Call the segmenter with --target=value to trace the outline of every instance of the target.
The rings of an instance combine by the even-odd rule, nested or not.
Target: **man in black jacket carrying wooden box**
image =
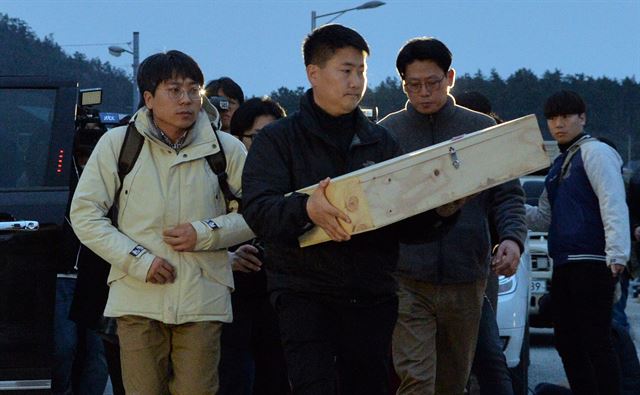
[[[369,53],[368,45],[358,33],[340,25],[328,25],[317,29],[306,38],[303,48],[307,76],[312,87],[301,100],[300,111],[266,126],[254,141],[243,172],[243,215],[249,225],[265,243],[265,264],[271,298],[277,312],[289,375],[295,394],[334,394],[336,389],[336,370],[341,394],[387,395],[389,391],[389,352],[392,331],[397,317],[396,283],[392,275],[398,259],[399,235],[422,237],[439,226],[443,218],[429,212],[390,226],[351,237],[339,224],[338,218],[349,222],[348,216],[330,204],[324,195],[329,179],[401,155],[401,147],[383,127],[371,123],[357,107],[366,89],[366,59]],[[320,227],[334,240],[302,249],[296,239],[315,225]],[[290,192],[320,182],[320,187],[311,195]]]

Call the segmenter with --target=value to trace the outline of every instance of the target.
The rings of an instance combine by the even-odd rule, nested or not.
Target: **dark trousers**
[[[112,385],[113,395],[126,395],[122,379],[122,372],[120,360],[120,349],[117,337],[113,336],[111,340],[103,339],[103,343],[105,351],[110,379]]]
[[[615,281],[610,270],[603,262],[593,261],[578,261],[555,266],[553,271],[551,295],[554,326],[554,339],[573,393],[577,395],[588,395],[620,394],[620,371],[617,356],[613,347],[611,329],[612,309]]]
[[[221,356],[219,368],[220,378],[220,386],[218,395],[288,395],[290,391],[277,322],[277,318],[267,296],[237,297],[232,297],[233,314],[234,318],[232,323],[223,325],[221,340]]]
[[[496,315],[489,300],[486,295],[484,298],[476,348],[472,369],[478,380],[481,395],[513,395],[513,386],[502,348],[502,343],[499,336],[499,329],[496,320]]]
[[[613,330],[613,343],[619,358],[621,373],[621,395],[636,395],[640,394],[640,365],[634,344],[627,331],[621,327],[617,326],[614,321]],[[541,383],[536,386],[535,395],[573,395],[570,389],[547,383]]]
[[[291,292],[278,294],[274,301],[279,321],[285,356],[294,395],[332,395],[338,393],[342,395],[389,395],[390,346],[393,329],[397,319],[398,303],[397,297],[393,295],[377,302],[364,302],[356,299],[346,300],[327,300]]]
[[[95,331],[75,322],[69,319],[69,312],[77,282],[75,278],[58,278],[56,284],[56,299],[54,319],[54,361],[52,373],[52,388],[53,394],[84,393],[90,394],[103,392],[108,379],[107,362],[105,358],[105,352],[100,337]]]

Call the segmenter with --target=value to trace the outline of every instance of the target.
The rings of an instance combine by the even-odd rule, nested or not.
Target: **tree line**
[[[587,131],[594,136],[605,137],[614,143],[624,158],[640,159],[640,85],[633,76],[619,80],[603,77],[596,78],[582,74],[566,75],[558,70],[545,72],[540,78],[529,69],[523,68],[503,79],[494,69],[487,76],[478,70],[474,75],[466,74],[458,76],[452,92],[454,96],[465,91],[479,91],[489,98],[497,115],[507,120],[533,113],[537,115],[540,126],[546,139],[551,139],[542,112],[543,100],[558,89],[569,89],[578,92],[587,102]],[[80,88],[103,87],[103,104],[99,107],[103,111],[129,113],[131,106],[132,82],[124,71],[98,59],[87,59],[86,55],[77,52],[68,56],[50,35],[40,40],[24,21],[0,13],[0,75],[47,75],[78,81]],[[380,118],[403,107],[407,100],[402,90],[401,81],[396,77],[389,77],[375,86],[370,86],[362,102],[362,107],[377,108]],[[305,87],[290,88],[281,86],[270,93],[271,97],[282,105],[289,114],[297,110],[300,98],[305,92]]]
[[[568,89],[578,92],[587,103],[587,122],[586,131],[594,136],[607,138],[614,143],[625,160],[630,156],[632,160],[640,160],[640,84],[633,78],[618,80],[602,77],[596,78],[582,74],[564,75],[558,70],[545,72],[540,78],[529,69],[523,68],[504,79],[493,69],[488,76],[479,71],[473,75],[465,74],[456,78],[455,85],[451,92],[453,96],[466,91],[477,91],[485,95],[491,101],[493,111],[506,121],[530,114],[536,115],[545,139],[551,139],[543,114],[543,104],[548,96],[560,89]],[[368,89],[360,106],[367,108],[377,108],[380,118],[405,106],[407,98],[402,89],[401,81],[396,77],[388,77],[377,85]],[[271,92],[271,97],[282,104],[289,114],[298,109],[300,97],[306,92],[304,87],[293,89],[282,87]]]

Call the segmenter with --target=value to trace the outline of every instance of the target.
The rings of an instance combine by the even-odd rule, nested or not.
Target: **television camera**
[[[90,136],[81,136],[81,140],[94,139],[93,146],[103,133],[112,128],[121,125],[129,119],[127,114],[111,112],[100,112],[95,106],[102,104],[102,88],[80,89],[78,95],[76,118],[75,123],[77,135],[92,135]]]
[[[87,158],[95,146],[102,135],[109,129],[122,124],[127,120],[128,116],[125,114],[110,112],[101,112],[95,106],[102,104],[102,88],[79,89],[75,123],[74,146],[74,150],[77,157],[81,163],[83,158]]]

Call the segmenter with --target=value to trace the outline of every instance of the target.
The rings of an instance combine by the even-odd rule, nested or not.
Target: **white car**
[[[521,257],[519,268],[514,276],[509,277],[499,276],[497,319],[500,337],[503,343],[503,351],[505,355],[507,364],[510,370],[516,395],[527,395],[529,356],[529,326],[528,322],[531,272],[531,258],[529,245],[525,242],[525,250]]]
[[[531,292],[529,314],[530,326],[535,327],[551,327],[551,321],[548,309],[540,309],[540,301],[548,300],[551,287],[551,282],[553,267],[551,259],[548,255],[547,238],[547,232],[530,232],[528,237],[531,256],[531,280],[530,284]],[[526,203],[533,206],[537,206],[538,199],[544,188],[544,176],[524,176],[520,180],[526,195]]]
[[[550,298],[549,294],[551,287],[551,282],[553,267],[551,260],[548,255],[547,242],[547,232],[529,232],[529,239],[531,254],[531,292],[529,312],[530,325],[533,327],[551,327],[550,310],[540,308],[541,302]]]

